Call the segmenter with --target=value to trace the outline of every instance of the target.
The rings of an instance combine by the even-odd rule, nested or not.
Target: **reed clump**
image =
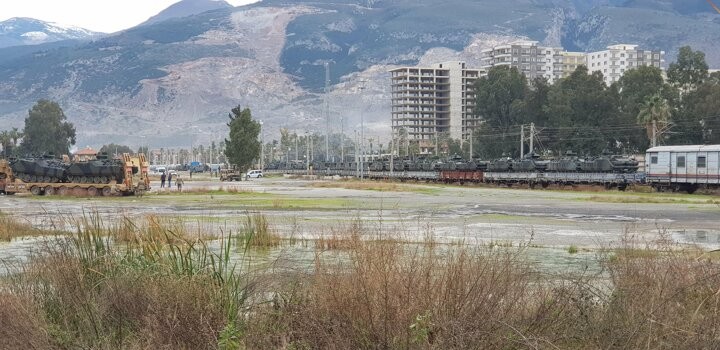
[[[627,349],[632,348],[675,348],[680,349],[715,348],[720,345],[720,273],[720,264],[710,259],[696,259],[672,244],[651,248],[623,247],[611,255],[601,257],[605,270],[602,276],[564,276],[560,279],[538,273],[523,257],[523,248],[490,249],[460,245],[409,245],[386,241],[362,240],[352,235],[343,243],[346,259],[315,259],[314,272],[302,283],[295,284],[278,293],[271,306],[258,311],[248,329],[246,341],[250,348],[383,348],[416,349],[477,348],[494,349],[517,348]],[[660,251],[659,254],[638,254],[639,250]]]
[[[0,241],[10,241],[14,238],[19,237],[43,235],[45,232],[41,230],[34,228],[30,223],[0,212]]]
[[[231,237],[220,238],[220,247],[210,248],[204,241],[166,241],[162,244],[138,245],[114,243],[98,216],[90,215],[79,221],[71,237],[66,240],[57,240],[20,273],[11,277],[8,289],[14,297],[27,301],[36,312],[26,312],[29,325],[37,325],[48,338],[49,348],[126,348],[137,349],[154,348],[215,349],[227,337],[237,337],[243,327],[242,311],[251,291],[251,284],[246,275],[230,262]],[[18,331],[9,340],[19,344],[27,340],[27,334]],[[9,324],[16,313],[0,313],[0,323]],[[5,308],[7,303],[5,298],[0,298],[0,309]],[[152,229],[170,231],[169,227],[159,226]]]
[[[472,348],[495,349],[633,349],[637,348],[712,349],[720,347],[720,260],[689,252],[667,241],[643,248],[626,242],[615,249],[603,250],[598,257],[604,270],[597,274],[563,275],[541,273],[526,257],[527,245],[469,245],[465,243],[440,244],[429,235],[426,242],[414,243],[392,238],[391,233],[370,230],[359,219],[314,246],[312,266],[280,271],[236,268],[237,255],[250,249],[275,247],[279,241],[265,215],[250,213],[245,226],[238,236],[224,236],[212,241],[177,238],[157,244],[138,244],[133,240],[116,241],[97,215],[86,215],[67,238],[55,240],[21,272],[5,279],[0,291],[0,348],[259,349],[277,348],[288,349],[457,349]],[[174,228],[169,222],[152,219],[156,237],[169,236]]]
[[[240,246],[248,248],[250,247],[257,248],[267,248],[279,246],[282,242],[283,238],[272,230],[266,216],[260,213],[247,213],[245,221],[239,235],[237,237]]]

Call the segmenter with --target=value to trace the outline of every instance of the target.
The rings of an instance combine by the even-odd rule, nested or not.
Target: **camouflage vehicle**
[[[62,161],[51,156],[43,156],[45,157],[33,158],[11,159],[9,164],[16,178],[18,178],[27,183],[35,183],[39,182],[46,183],[51,183],[66,182],[66,166]]]
[[[221,181],[241,181],[244,175],[240,170],[232,169],[221,169],[219,175],[220,182]]]
[[[107,184],[112,181],[121,182],[124,175],[123,168],[123,162],[118,159],[109,159],[106,154],[98,154],[97,159],[81,162],[77,162],[69,164],[65,172],[68,182],[81,183]]]
[[[8,194],[23,193],[29,192],[34,195],[67,195],[72,194],[80,196],[141,194],[150,189],[150,183],[148,175],[148,164],[143,154],[134,157],[124,153],[121,160],[112,160],[102,158],[91,161],[73,163],[48,157],[16,159],[0,163],[0,172],[2,191]],[[81,174],[76,176],[67,174]]]

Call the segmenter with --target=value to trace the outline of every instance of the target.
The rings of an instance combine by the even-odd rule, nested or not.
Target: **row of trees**
[[[52,154],[56,155],[69,154],[70,147],[75,144],[76,131],[74,126],[70,123],[58,103],[47,100],[39,100],[29,111],[25,121],[25,126],[23,132],[15,128],[8,130],[0,131],[0,147],[2,147],[2,156],[37,154],[35,155]],[[192,149],[192,156],[188,150],[180,150],[176,152],[161,150],[161,156],[166,156],[170,159],[184,163],[198,156],[202,159],[210,160],[215,159],[227,159],[230,163],[242,168],[248,168],[259,158],[261,145],[258,138],[260,131],[260,125],[257,121],[253,120],[249,109],[238,106],[230,112],[228,126],[230,131],[229,138],[222,142],[220,149],[214,143],[207,149],[203,146]],[[99,151],[111,154],[134,153],[128,146],[111,143],[103,146]],[[148,153],[147,147],[141,147],[137,153]]]
[[[589,73],[587,67],[580,67],[569,76],[549,86],[542,77],[529,81],[515,68],[493,67],[486,76],[476,81],[476,116],[481,122],[474,132],[475,147],[474,154],[483,158],[492,158],[508,155],[518,156],[519,151],[520,125],[534,123],[539,131],[536,139],[541,147],[557,154],[568,150],[596,155],[605,150],[628,153],[642,151],[648,147],[654,130],[660,143],[687,144],[720,143],[720,73],[709,74],[704,53],[684,47],[679,52],[677,61],[671,64],[664,79],[662,71],[657,67],[643,66],[626,71],[620,80],[610,86],[605,85],[601,72]]]

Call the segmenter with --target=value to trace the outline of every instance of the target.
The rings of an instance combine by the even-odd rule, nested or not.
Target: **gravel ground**
[[[316,187],[308,180],[277,178],[253,179],[249,181],[226,183],[196,176],[192,181],[186,181],[183,195],[165,195],[154,193],[144,197],[104,198],[63,198],[0,196],[0,212],[26,218],[35,225],[44,227],[65,225],[68,218],[95,212],[111,221],[122,215],[133,217],[151,214],[182,217],[200,230],[216,233],[221,227],[225,230],[237,228],[248,211],[260,211],[267,215],[276,230],[284,235],[308,238],[336,234],[338,228],[358,219],[376,235],[397,234],[409,240],[419,240],[431,233],[440,240],[475,242],[501,241],[524,242],[550,247],[574,246],[592,248],[611,246],[628,237],[642,241],[656,240],[663,234],[678,242],[700,244],[706,249],[720,249],[720,205],[708,203],[719,199],[711,196],[685,196],[658,194],[632,194],[465,187],[412,184],[401,186],[402,191],[382,191]],[[199,193],[221,189],[243,193]],[[664,201],[678,201],[674,203],[653,203]],[[274,204],[262,206],[261,202]],[[630,201],[617,203],[608,201]]]

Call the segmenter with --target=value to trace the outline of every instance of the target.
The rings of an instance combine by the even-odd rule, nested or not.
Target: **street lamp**
[[[260,121],[259,124],[260,124],[261,142],[261,151],[260,170],[263,171],[264,171],[264,136],[263,121]]]
[[[362,180],[364,177],[364,139],[364,114],[361,108],[360,115],[361,119],[360,134],[360,152],[361,156],[360,165],[360,179]],[[361,85],[359,88],[361,96],[360,100],[362,101],[362,95],[365,88],[365,83],[368,81],[364,80],[360,80]]]

